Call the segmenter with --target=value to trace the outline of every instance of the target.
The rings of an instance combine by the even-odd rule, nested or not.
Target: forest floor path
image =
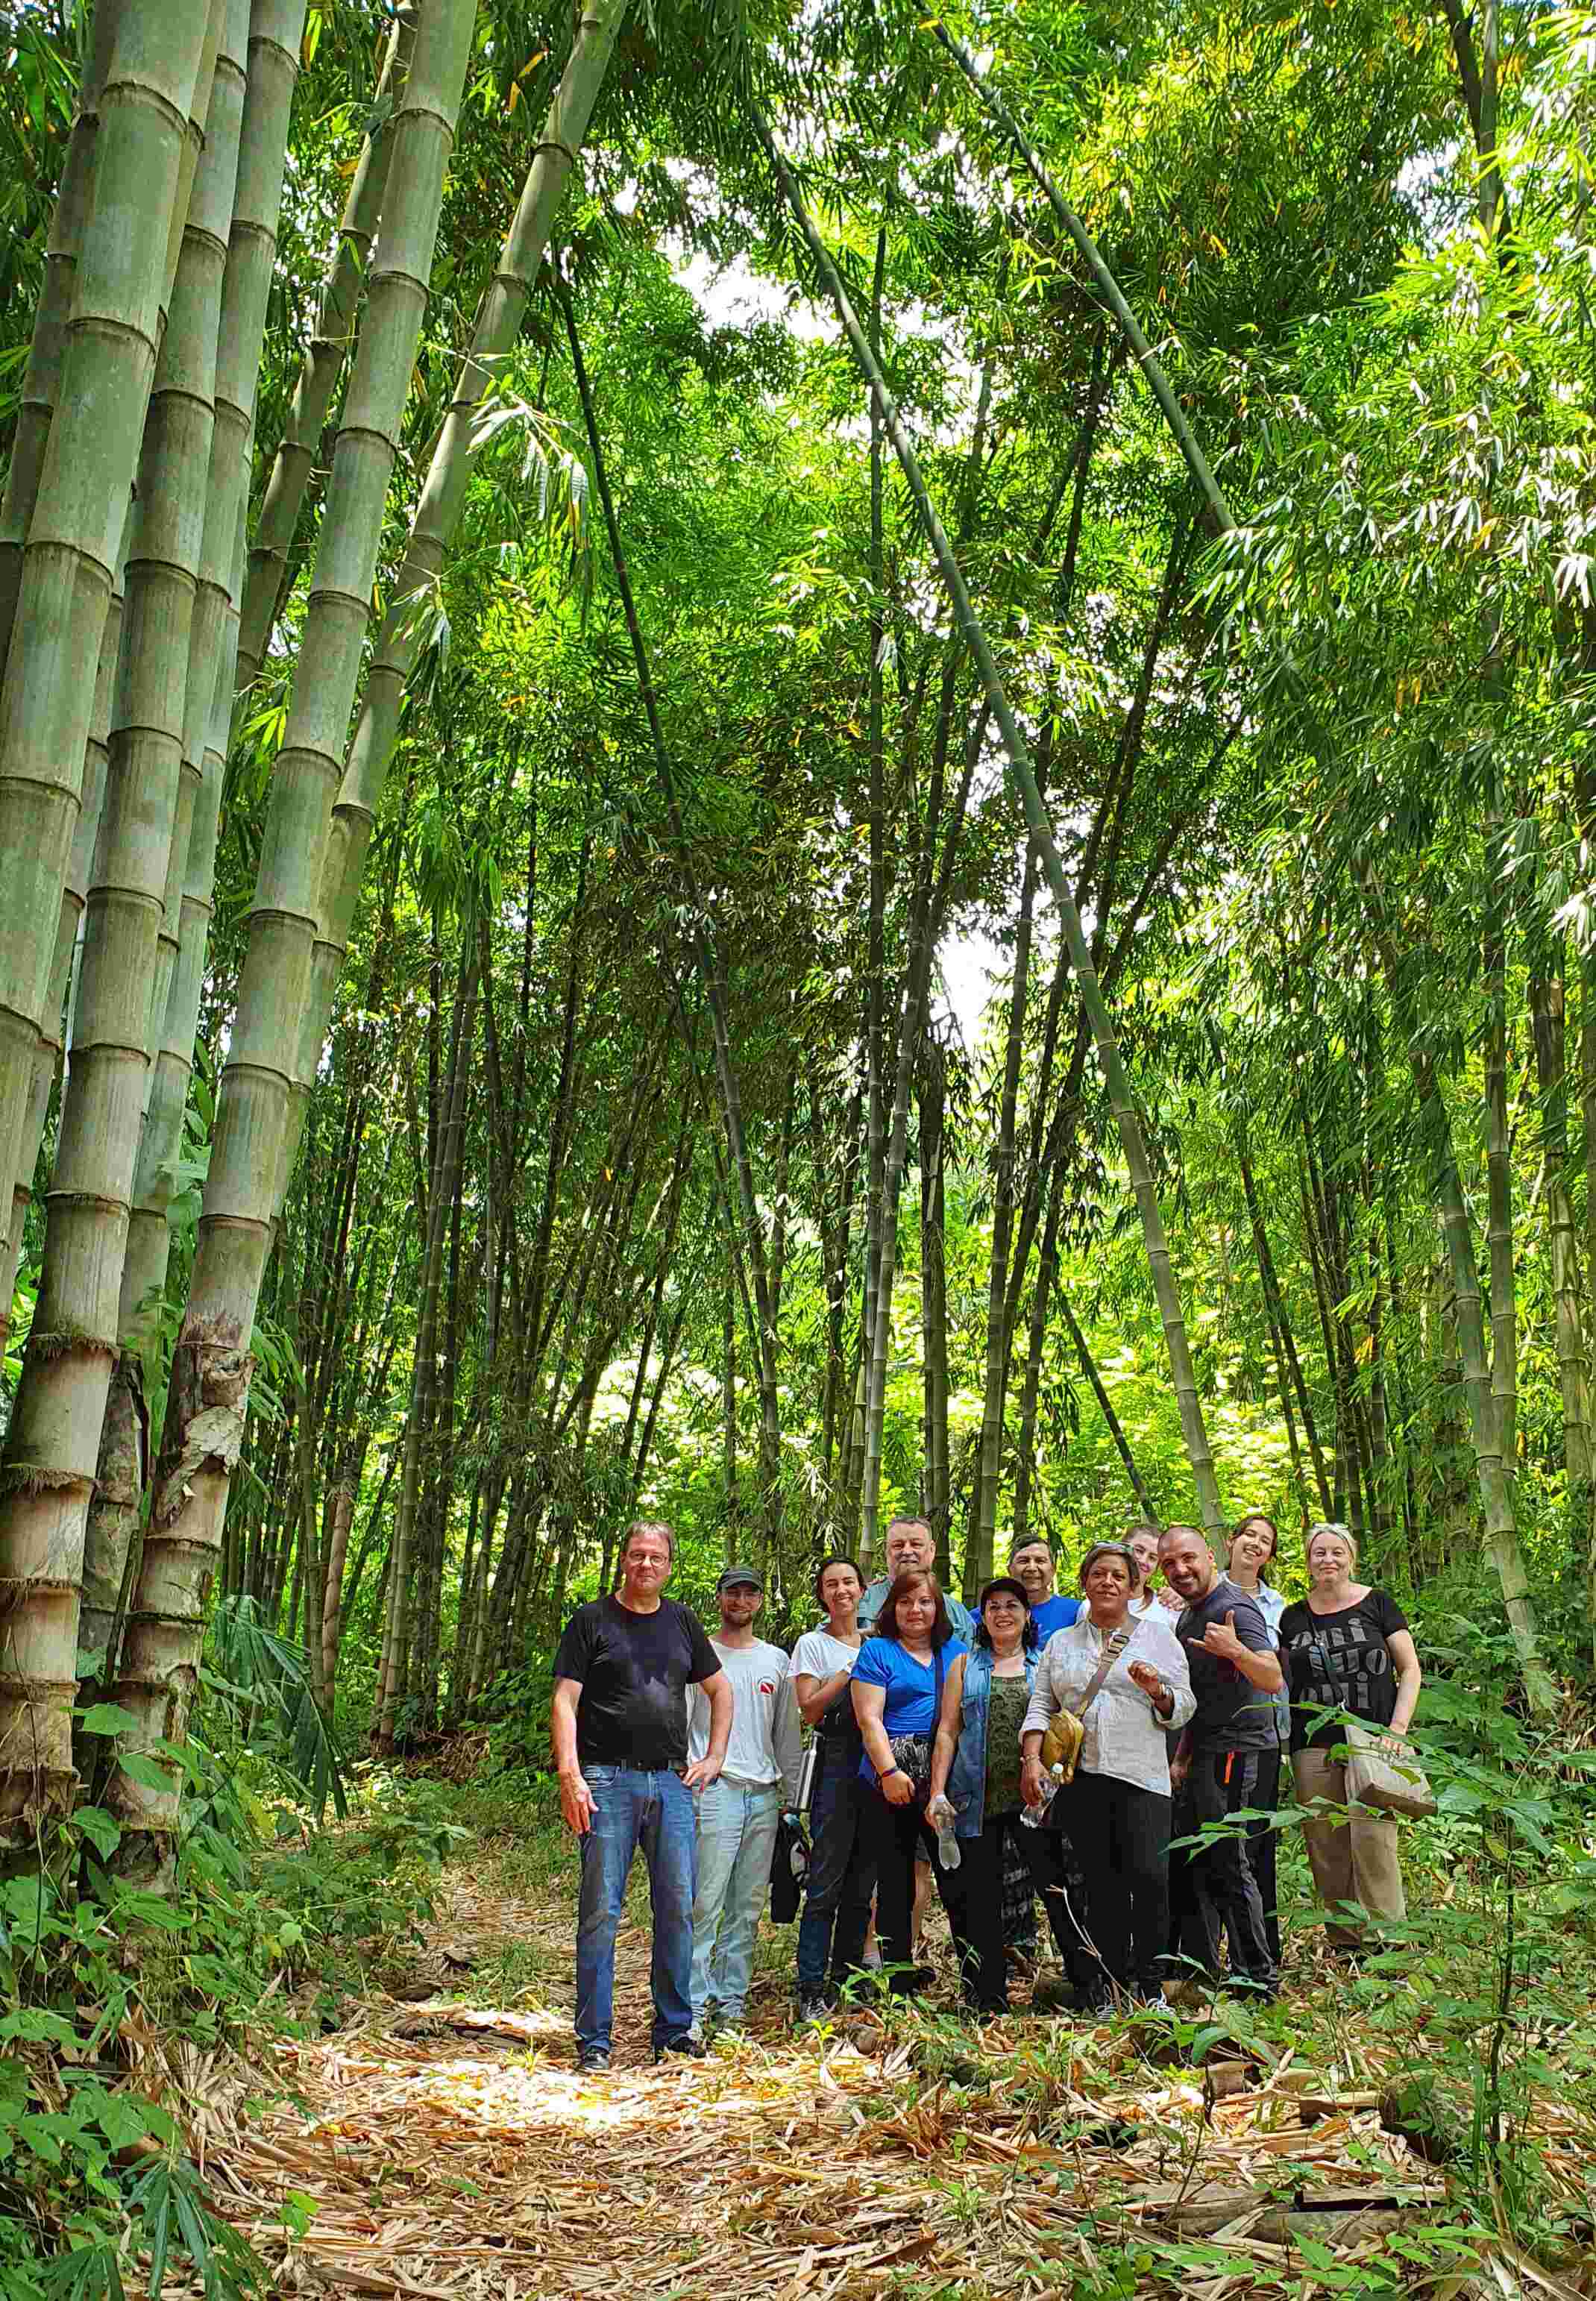
[[[578,2073],[571,2028],[574,1862],[546,1832],[533,1857],[477,1849],[447,1870],[424,1949],[329,2036],[263,2043],[253,2082],[257,2112],[210,2120],[205,2169],[216,2199],[272,2265],[272,2290],[505,2300],[605,2295],[634,2301],[873,2301],[873,2297],[1187,2295],[1198,2301],[1310,2290],[1315,2257],[1337,2272],[1318,2290],[1400,2291],[1379,2269],[1421,2223],[1437,2236],[1438,2177],[1379,2123],[1374,2073],[1347,2045],[1331,2065],[1262,2037],[1209,2080],[1118,2023],[1090,2031],[1021,2015],[982,2028],[932,2010],[854,2016],[828,2031],[795,2032],[789,2019],[791,1930],[765,1929],[746,2038],[719,2042],[706,2063],[650,2066],[647,1905],[635,1892],[617,1959],[615,2067],[604,2080]]]

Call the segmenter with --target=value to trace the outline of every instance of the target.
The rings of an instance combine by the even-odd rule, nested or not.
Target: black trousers
[[[859,1826],[859,1851],[865,1862],[874,1854],[876,1878],[876,1930],[883,1967],[911,1966],[914,1875],[916,1854],[923,1850],[935,1870],[935,1837],[916,1799],[900,1806],[890,1803],[876,1786],[863,1786]]]
[[[1278,1832],[1262,1819],[1247,1825],[1248,1857],[1258,1887],[1264,1914],[1265,1934],[1274,1966],[1278,1969],[1282,1954],[1277,1899],[1276,1862]],[[1272,1751],[1259,1753],[1258,1778],[1251,1803],[1272,1815],[1278,1805],[1283,1754],[1278,1746]]]
[[[1169,1847],[1172,1799],[1102,1773],[1080,1771],[1055,1799],[1061,1828],[1073,1844],[1086,1879],[1086,1927],[1090,1988],[1105,1990],[1109,1984],[1128,1991],[1156,1994],[1169,1929]]]
[[[1228,1937],[1230,1971],[1272,1988],[1277,1977],[1277,1961],[1270,1950],[1262,1896],[1244,1833],[1230,1832],[1201,1847],[1182,1850],[1179,1953],[1199,1963],[1215,1980],[1223,1975],[1222,1937]],[[1174,1817],[1174,1835],[1189,1835],[1245,1807],[1261,1804],[1259,1786],[1263,1760],[1272,1758],[1278,1772],[1278,1752],[1218,1750],[1196,1753]]]
[[[948,1871],[936,1865],[938,1883],[959,1961],[965,1999],[983,2011],[996,2012],[1009,2009],[1006,1946],[1004,1875],[1012,1855],[1025,1858],[1015,1840],[1037,1834],[1021,1828],[1018,1812],[988,1820],[979,1837],[959,1839],[959,1867]]]
[[[1033,1882],[1042,1902],[1056,1947],[1074,1987],[1090,1989],[1096,1969],[1081,1927],[1089,1900],[1081,1862],[1072,1837],[1059,1826],[1059,1812],[1065,1793],[1055,1795],[1040,1827],[1021,1826],[1015,1834],[1031,1865]]]

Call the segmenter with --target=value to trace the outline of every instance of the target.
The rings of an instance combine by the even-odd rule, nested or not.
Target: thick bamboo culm
[[[188,115],[211,15],[205,0],[123,0],[102,95],[88,213],[81,235],[72,306],[63,348],[57,397],[22,558],[13,635],[0,699],[0,858],[7,899],[0,918],[0,1217],[9,1230],[35,1057],[55,957],[60,907],[79,804],[96,686],[83,668],[97,662],[156,356],[168,240],[188,144]],[[53,1771],[57,1753],[40,1753],[43,1771]]]
[[[427,298],[447,165],[474,26],[474,0],[436,0],[422,13],[405,91],[396,113],[384,226],[332,462],[285,741],[275,765],[228,1062],[223,1076],[188,1306],[177,1349],[149,1524],[129,1617],[117,1698],[140,1719],[128,1745],[144,1750],[184,1720],[203,1632],[204,1606],[220,1554],[230,1478],[242,1440],[250,1373],[248,1343],[276,1215],[296,1054],[309,982],[322,857],[363,654],[387,498]],[[150,1788],[117,1771],[106,1799],[130,1832],[118,1856],[130,1873],[164,1872],[176,1825],[178,1781]]]

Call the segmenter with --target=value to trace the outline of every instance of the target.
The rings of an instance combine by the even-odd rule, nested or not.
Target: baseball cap
[[[763,1577],[754,1569],[733,1566],[724,1570],[716,1583],[717,1594],[740,1586],[749,1586],[762,1593],[765,1587]]]

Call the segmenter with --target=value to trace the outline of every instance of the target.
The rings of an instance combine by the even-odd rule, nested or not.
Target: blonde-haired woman
[[[1423,1678],[1407,1619],[1389,1594],[1355,1578],[1358,1548],[1349,1528],[1337,1522],[1319,1522],[1309,1528],[1306,1556],[1310,1585],[1308,1597],[1285,1609],[1279,1629],[1292,1700],[1291,1760],[1299,1801],[1323,1799],[1346,1806],[1345,1762],[1330,1753],[1346,1738],[1344,1727],[1317,1713],[1329,1706],[1386,1730],[1392,1744],[1400,1744],[1413,1719]],[[1406,1914],[1395,1820],[1354,1804],[1346,1817],[1308,1821],[1304,1830],[1317,1894],[1328,1912],[1327,1940],[1333,1950],[1354,1953],[1363,1945],[1361,1918],[1400,1921]]]

